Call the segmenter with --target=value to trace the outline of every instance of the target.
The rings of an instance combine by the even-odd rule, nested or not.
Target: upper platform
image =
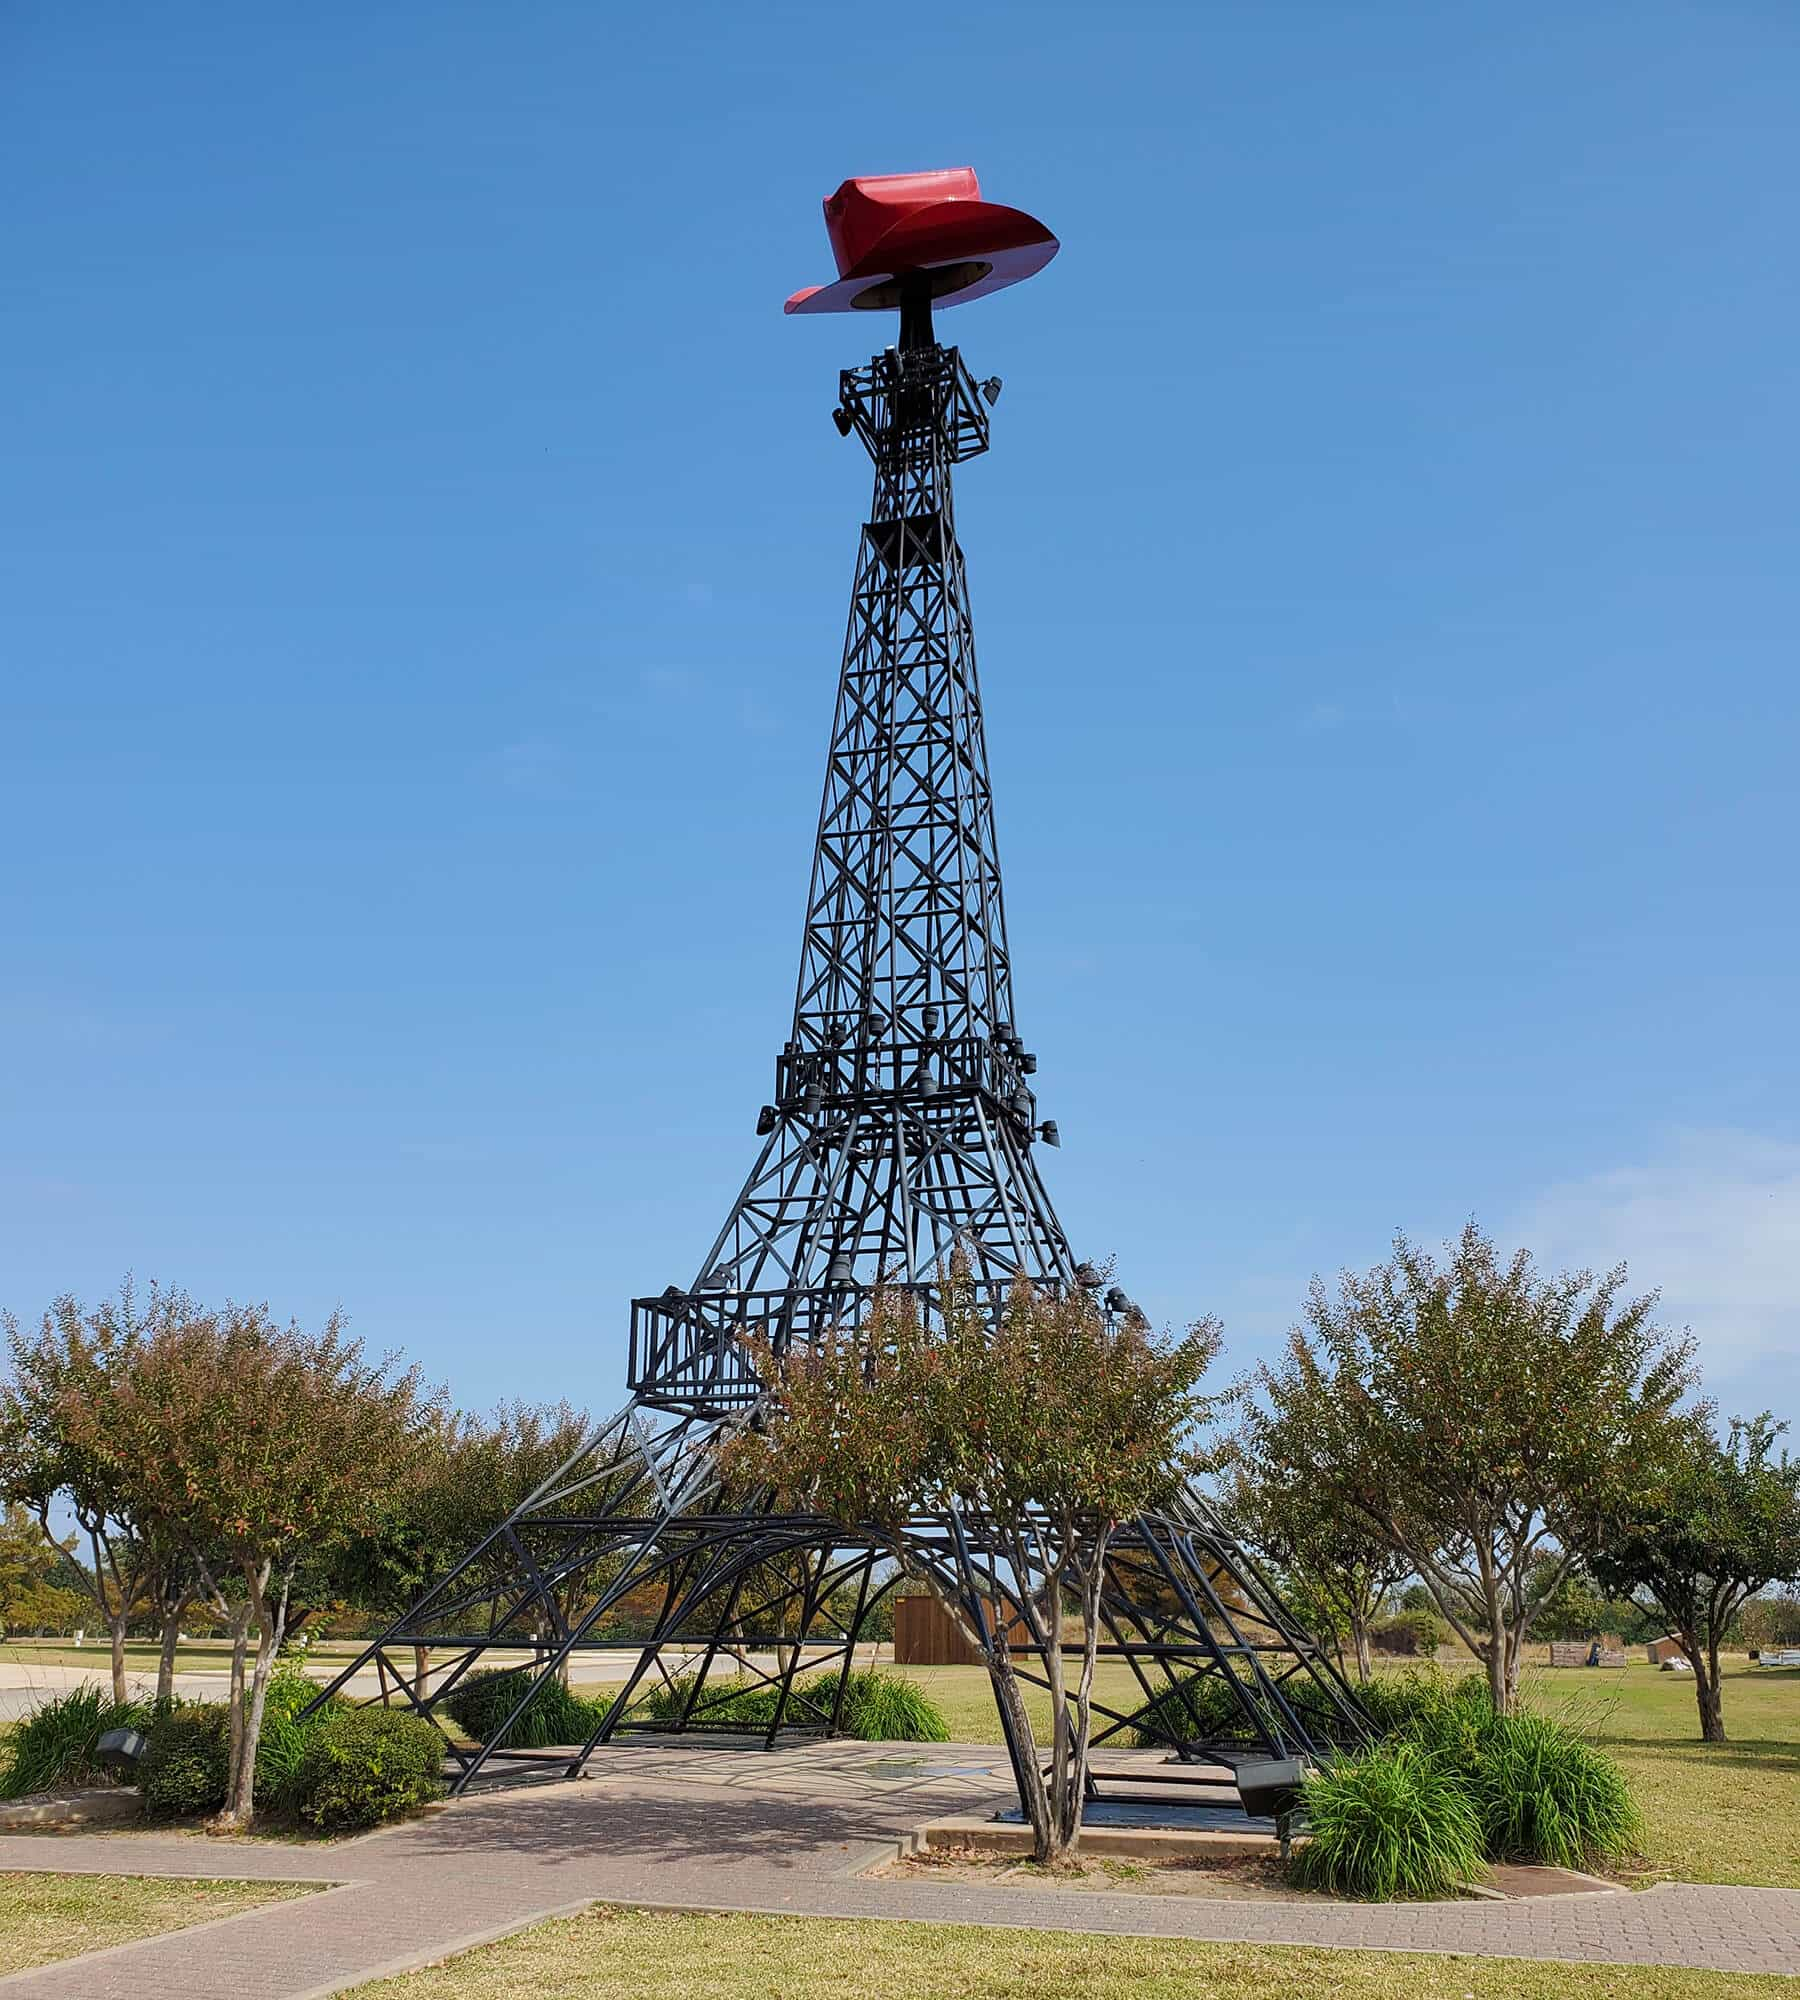
[[[787,314],[897,309],[909,294],[947,307],[983,296],[1037,274],[1059,250],[1058,241],[1042,223],[1020,210],[984,200],[972,167],[900,175],[856,177],[845,181],[824,203],[826,225],[839,275],[836,283],[799,290],[785,302]]]

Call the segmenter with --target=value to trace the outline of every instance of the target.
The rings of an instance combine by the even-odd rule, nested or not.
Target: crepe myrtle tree
[[[1264,1556],[1284,1579],[1290,1599],[1302,1608],[1316,1637],[1332,1637],[1342,1658],[1344,1638],[1348,1638],[1358,1680],[1367,1684],[1372,1674],[1371,1630],[1390,1600],[1414,1572],[1412,1559],[1369,1521],[1343,1509],[1329,1489],[1306,1469],[1304,1440],[1277,1432],[1269,1441],[1262,1436],[1263,1420],[1253,1414],[1222,1450],[1217,1502],[1221,1516],[1233,1533]]]
[[[5,1315],[9,1377],[0,1387],[0,1499],[26,1507],[51,1539],[60,1541],[52,1522],[60,1516],[77,1530],[67,1578],[87,1596],[110,1637],[113,1700],[127,1699],[125,1648],[129,1621],[154,1612],[163,1633],[157,1692],[164,1700],[172,1693],[175,1645],[196,1578],[184,1554],[120,1468],[124,1391],[141,1356],[158,1339],[197,1315],[188,1295],[152,1284],[142,1293],[128,1276],[117,1297],[89,1310],[71,1295],[60,1295],[29,1332],[11,1314]],[[65,1420],[78,1411],[78,1428]]]
[[[863,1325],[780,1355],[765,1342],[751,1344],[765,1399],[759,1420],[725,1447],[724,1476],[884,1545],[902,1572],[933,1593],[981,1653],[1014,1738],[1037,1859],[1054,1862],[1069,1855],[1080,1838],[1102,1595],[1111,1540],[1119,1524],[1169,1502],[1198,1463],[1194,1432],[1211,1408],[1199,1385],[1222,1342],[1217,1323],[1203,1320],[1178,1338],[1154,1334],[1138,1314],[1109,1319],[1090,1292],[1015,1285],[996,1322],[978,1303],[960,1263],[940,1278],[940,1313],[927,1326],[910,1292],[879,1292]],[[945,1573],[908,1531],[915,1522],[954,1513],[979,1519],[1000,1556],[1002,1574],[977,1580]],[[1009,1634],[1013,1606],[1041,1649],[1052,1700],[1048,1757],[1038,1746]],[[979,1618],[970,1599],[979,1588],[993,1588],[999,1615]]]
[[[1679,1637],[1693,1673],[1701,1736],[1707,1742],[1726,1742],[1719,1657],[1722,1639],[1749,1599],[1769,1584],[1800,1579],[1800,1462],[1776,1447],[1787,1428],[1766,1412],[1754,1419],[1734,1419],[1722,1444],[1713,1433],[1705,1411],[1672,1437],[1659,1460],[1639,1467],[1636,1484],[1604,1527],[1587,1563],[1603,1586],[1655,1609],[1669,1631]]]
[[[1625,1300],[1623,1266],[1597,1280],[1587,1271],[1541,1276],[1525,1249],[1503,1258],[1472,1221],[1439,1259],[1397,1235],[1392,1258],[1363,1275],[1343,1273],[1335,1296],[1315,1278],[1302,1327],[1292,1330],[1283,1360],[1257,1370],[1243,1428],[1245,1450],[1279,1480],[1309,1485],[1352,1526],[1401,1552],[1457,1635],[1483,1663],[1497,1711],[1516,1703],[1523,1643],[1575,1560],[1646,1460],[1655,1458],[1693,1381],[1691,1337],[1673,1338],[1653,1323],[1655,1295]]]
[[[325,1591],[363,1611],[391,1620],[405,1614],[427,1590],[482,1544],[580,1449],[595,1427],[589,1415],[565,1402],[538,1406],[515,1400],[502,1403],[488,1416],[427,1405],[414,1446],[397,1466],[372,1524],[331,1551],[319,1567]],[[423,1703],[431,1693],[432,1650],[422,1642],[413,1644],[411,1692]],[[383,1675],[383,1700],[389,1699],[389,1683]]]
[[[62,1424],[80,1449],[104,1461],[135,1516],[150,1520],[194,1564],[209,1601],[232,1633],[228,1786],[219,1826],[240,1829],[252,1820],[255,1763],[268,1681],[287,1629],[290,1595],[300,1566],[379,1526],[394,1489],[428,1436],[436,1400],[421,1395],[417,1370],[397,1374],[390,1359],[370,1362],[334,1313],[316,1335],[274,1322],[265,1306],[230,1306],[164,1328],[140,1350],[105,1425],[76,1404],[62,1410]],[[246,1678],[249,1634],[254,1630],[257,1649]]]

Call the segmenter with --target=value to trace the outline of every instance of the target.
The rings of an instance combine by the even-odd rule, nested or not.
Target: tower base
[[[718,1478],[719,1446],[747,1416],[666,1415],[634,1400],[607,1422],[541,1490],[366,1648],[325,1690],[335,1694],[373,1667],[382,1703],[411,1708],[441,1728],[453,1794],[477,1784],[582,1775],[610,1741],[630,1734],[754,1736],[765,1742],[842,1734],[849,1675],[876,1662],[871,1621],[903,1577],[890,1539],[727,1497]],[[1096,1680],[1092,1744],[1159,1743],[1181,1758],[1218,1762],[1322,1752],[1362,1737],[1367,1727],[1344,1678],[1288,1611],[1270,1580],[1191,1492],[1170,1512],[1142,1516],[1115,1533],[1102,1594],[1100,1662],[1127,1668]],[[944,1514],[913,1519],[900,1539],[908,1568],[951,1593],[987,1643],[1006,1645],[1021,1681],[1047,1691],[1046,1644],[1031,1595],[1037,1579],[1005,1570],[980,1519]],[[585,1741],[528,1749],[532,1706],[554,1682],[607,1681]],[[481,1669],[518,1669],[516,1700],[486,1742],[471,1745],[453,1721],[457,1692]],[[1027,1750],[997,1711],[1015,1772]]]

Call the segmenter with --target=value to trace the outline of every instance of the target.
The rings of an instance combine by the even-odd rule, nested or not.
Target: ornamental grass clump
[[[837,1715],[837,1734],[867,1741],[948,1742],[949,1726],[939,1707],[906,1678],[869,1669],[850,1674]],[[706,1680],[696,1697],[692,1676],[677,1676],[649,1691],[634,1705],[633,1720],[674,1723],[686,1713],[689,1724],[763,1732],[775,1721],[780,1684],[744,1675]],[[820,1729],[830,1720],[837,1697],[837,1672],[828,1670],[793,1684],[783,1723],[802,1729]]]
[[[532,1672],[522,1667],[478,1672],[457,1685],[443,1704],[448,1715],[470,1736],[482,1744],[501,1743],[516,1750],[585,1743],[604,1715],[608,1698],[591,1699],[574,1694],[554,1675],[540,1687],[523,1713],[506,1729],[507,1718],[531,1688]]]
[[[1524,1712],[1491,1720],[1481,1735],[1479,1754],[1466,1781],[1481,1819],[1486,1850],[1494,1859],[1515,1859],[1574,1869],[1632,1854],[1642,1834],[1642,1820],[1622,1772],[1613,1761],[1549,1717]]]
[[[899,1676],[868,1670],[851,1673],[845,1686],[840,1729],[863,1741],[946,1742],[950,1735],[946,1719],[935,1703],[915,1684]],[[826,1675],[810,1687],[811,1699],[829,1710],[834,1676]]]
[[[1483,1677],[1474,1673],[1455,1678],[1434,1664],[1395,1674],[1380,1674],[1356,1689],[1357,1698],[1381,1737],[1426,1740],[1481,1724],[1493,1716],[1492,1700]]]
[[[149,1728],[154,1706],[146,1701],[116,1702],[96,1684],[86,1683],[44,1701],[18,1722],[6,1744],[6,1761],[0,1769],[0,1798],[15,1798],[39,1792],[106,1781],[109,1775],[96,1759],[99,1736],[118,1727]]]
[[[1307,1779],[1303,1793],[1304,1838],[1293,1854],[1291,1873],[1300,1885],[1360,1899],[1428,1898],[1449,1895],[1484,1871],[1481,1818],[1458,1778],[1416,1743],[1399,1740],[1346,1756]]]

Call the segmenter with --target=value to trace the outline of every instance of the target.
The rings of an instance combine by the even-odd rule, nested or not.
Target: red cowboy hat
[[[1039,221],[1019,210],[982,200],[974,169],[962,168],[909,174],[847,179],[823,205],[839,276],[835,284],[801,290],[785,301],[787,314],[898,306],[902,280],[928,277],[932,299],[945,306],[976,298],[1032,276],[1056,254],[1059,243]]]

